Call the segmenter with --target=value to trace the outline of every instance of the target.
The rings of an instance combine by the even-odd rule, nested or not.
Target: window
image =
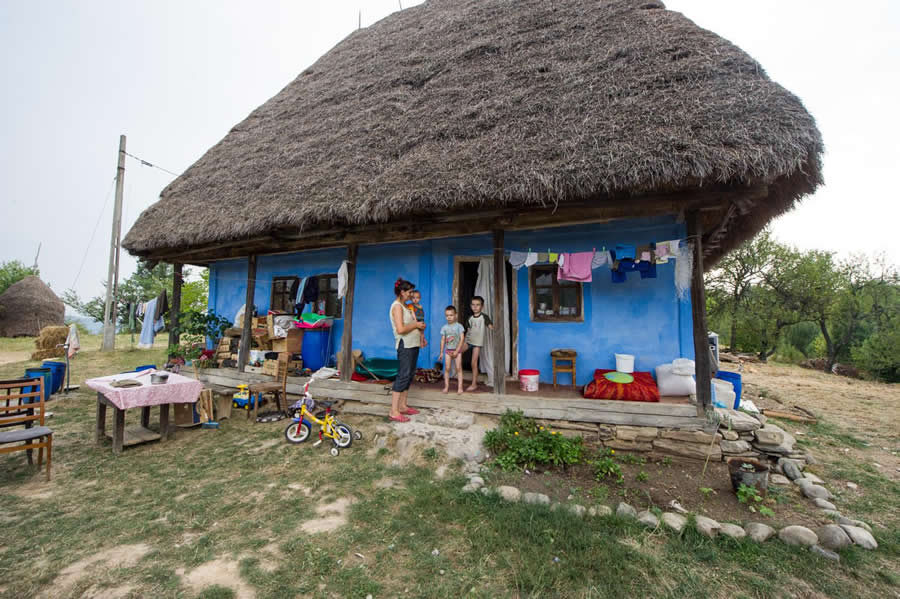
[[[561,281],[557,279],[557,266],[535,266],[530,268],[532,321],[582,321],[583,291],[582,284],[577,282]]]
[[[318,275],[319,297],[315,307],[315,311],[323,313],[327,316],[338,318],[342,318],[342,300],[338,298],[338,279],[336,274]]]
[[[292,313],[294,309],[291,290],[295,283],[300,280],[296,277],[273,277],[270,304],[270,310],[288,313]]]

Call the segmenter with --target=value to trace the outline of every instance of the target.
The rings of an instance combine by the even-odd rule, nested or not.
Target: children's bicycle
[[[300,407],[300,411],[295,413],[291,423],[285,430],[285,436],[288,442],[296,444],[305,442],[309,438],[312,421],[320,426],[319,439],[316,445],[322,442],[324,438],[332,439],[333,445],[330,451],[331,455],[337,457],[342,449],[350,447],[353,440],[361,440],[362,434],[358,431],[354,431],[348,426],[337,421],[331,411],[331,404],[327,402],[322,402],[325,406],[324,413],[314,414],[308,410],[307,405],[312,398],[309,392],[309,381],[304,385],[304,397]]]

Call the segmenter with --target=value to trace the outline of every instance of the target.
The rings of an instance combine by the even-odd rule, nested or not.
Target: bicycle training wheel
[[[330,452],[331,456],[336,457],[338,457],[340,452],[339,451],[338,447],[332,447],[330,450]]]
[[[358,441],[362,439],[363,437],[361,431],[357,430],[356,429],[353,433],[353,439]]]
[[[292,422],[285,430],[284,434],[288,442],[295,444],[301,443],[307,440],[310,434],[310,430],[307,424],[303,422]]]
[[[334,442],[335,445],[340,448],[348,448],[352,444],[353,436],[352,430],[346,425],[339,423],[334,423],[334,431],[336,435]]]

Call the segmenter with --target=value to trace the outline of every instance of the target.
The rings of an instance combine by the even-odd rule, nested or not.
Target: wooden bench
[[[0,381],[0,435],[0,454],[26,450],[29,464],[33,464],[32,453],[34,449],[38,449],[38,469],[42,464],[44,447],[47,451],[46,479],[50,480],[52,452],[52,429],[45,426],[44,377]],[[5,446],[15,444],[10,447]]]

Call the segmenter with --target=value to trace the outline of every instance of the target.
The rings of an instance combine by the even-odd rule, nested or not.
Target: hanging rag
[[[693,253],[689,244],[685,243],[683,246],[679,246],[677,252],[672,256],[676,259],[675,276],[675,282],[677,297],[682,300],[687,297],[690,290],[693,265]]]
[[[636,250],[634,245],[624,244],[617,244],[614,249],[615,254],[617,259],[621,260],[624,259],[629,259],[634,260],[636,256]]]
[[[294,306],[294,315],[302,315],[305,304],[302,299],[309,277],[304,277],[300,279],[295,296],[290,300]]]
[[[338,281],[338,290],[337,295],[338,299],[342,299],[346,295],[348,283],[348,261],[344,259],[337,273]]]
[[[565,258],[565,254],[563,253],[559,253],[558,255],[558,259],[557,263],[559,267],[563,267],[564,266]]]
[[[169,308],[167,296],[167,292],[164,288],[157,297],[156,300],[156,304],[152,319],[154,322],[158,320],[169,311]]]
[[[153,347],[155,332],[155,322],[152,318],[156,310],[157,297],[147,303],[146,310],[142,325],[138,348],[143,349],[150,349]]]
[[[300,279],[295,277],[292,281],[291,285],[289,289],[288,294],[291,304],[295,303],[296,298],[298,290]]]
[[[527,256],[527,252],[514,251],[510,251],[509,258],[509,262],[512,268],[518,270],[525,265],[525,263]]]
[[[601,251],[596,253],[595,251],[591,266],[592,270],[598,268],[604,265],[611,264],[610,255],[608,251]]]
[[[80,349],[80,346],[76,323],[69,324],[69,331],[65,343],[68,347],[67,353],[69,358],[73,358]]]
[[[307,277],[307,280],[301,301],[303,304],[315,304],[319,298],[319,279],[315,276]]]
[[[545,252],[542,252],[537,254],[537,262],[540,263],[547,263],[549,260],[549,253]]]
[[[652,251],[650,245],[645,245],[643,246],[639,246],[636,251],[636,256],[635,260],[642,262],[647,262],[651,261],[652,257]]]
[[[558,270],[557,277],[559,281],[592,282],[592,265],[594,258],[595,251],[588,252],[566,253],[563,266]]]
[[[674,258],[679,246],[679,240],[667,240],[669,241],[657,242],[655,251],[657,264],[667,264],[670,258]]]
[[[554,252],[549,252],[548,255],[548,261],[551,263],[557,263],[558,259],[558,253]]]
[[[529,267],[537,263],[538,259],[536,252],[528,252],[525,261],[524,265]]]

